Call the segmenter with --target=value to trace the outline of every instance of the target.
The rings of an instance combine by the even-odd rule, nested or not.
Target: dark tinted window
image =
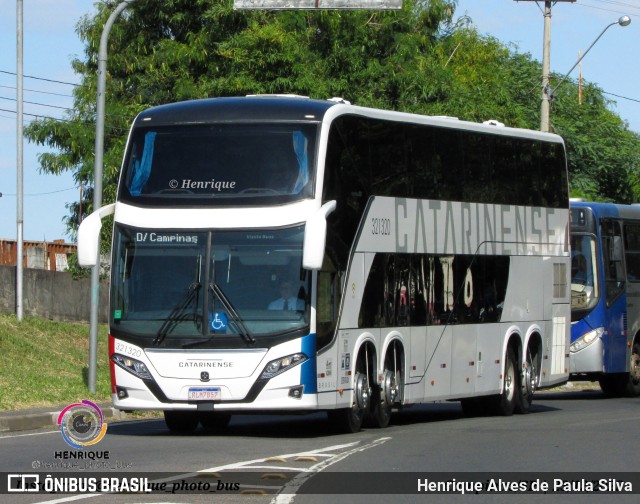
[[[426,198],[431,199],[563,208],[568,206],[568,185],[564,149],[562,144],[447,128],[384,121],[354,116],[342,116],[333,123],[330,135],[325,178],[324,200],[349,197],[355,191],[369,195]],[[367,199],[359,197],[360,211]]]
[[[308,124],[235,124],[186,125],[152,128],[136,128],[132,133],[124,165],[120,189],[120,199],[138,205],[162,204],[219,205],[251,205],[291,201],[312,196],[315,177],[315,146],[316,126]]]

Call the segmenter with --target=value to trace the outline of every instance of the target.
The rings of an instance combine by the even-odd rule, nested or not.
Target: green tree
[[[105,203],[113,201],[128,128],[135,115],[147,107],[168,102],[197,98],[265,93],[294,93],[319,98],[342,96],[361,105],[422,111],[426,102],[437,103],[448,94],[448,78],[438,74],[434,48],[449,26],[454,12],[455,0],[406,0],[402,11],[291,11],[287,12],[233,11],[232,0],[140,0],[130,5],[114,24],[109,39],[103,182]],[[49,119],[35,121],[24,131],[29,140],[54,148],[54,152],[40,155],[41,170],[53,174],[71,170],[77,182],[88,188],[82,206],[83,215],[91,212],[93,175],[97,56],[102,29],[115,3],[102,1],[96,4],[97,14],[84,16],[76,28],[85,45],[84,58],[72,61],[73,68],[82,78],[82,85],[75,90],[74,108],[63,122]],[[70,232],[77,228],[80,206],[71,204],[67,223]]]
[[[405,0],[401,11],[233,11],[232,0],[138,0],[128,7],[113,26],[109,39],[103,183],[103,202],[113,202],[129,124],[142,109],[163,103],[196,98],[266,93],[294,93],[317,98],[342,97],[356,104],[433,115],[447,115],[474,121],[496,119],[509,126],[539,129],[541,65],[528,54],[519,53],[516,46],[506,45],[469,27],[466,18],[455,19],[456,0]],[[610,104],[596,86],[587,85],[584,105],[578,106],[574,88],[567,81],[556,94],[551,115],[552,128],[566,139],[573,193],[593,199],[629,202],[640,196],[638,135],[608,108]],[[85,45],[84,55],[71,63],[83,82],[75,91],[75,105],[64,121],[45,119],[33,122],[24,132],[30,140],[55,149],[40,156],[41,170],[51,174],[72,171],[77,182],[88,188],[82,207],[83,215],[92,211],[97,55],[102,28],[116,3],[102,0],[96,4],[97,13],[82,18],[76,28]],[[69,204],[68,228],[73,233],[79,221],[79,204]]]
[[[569,82],[563,85],[553,97],[551,113],[553,130],[565,138],[571,177],[571,195],[593,200],[620,203],[632,203],[638,200],[640,189],[638,178],[640,167],[640,135],[629,130],[628,125],[616,114],[609,109],[611,103],[596,85],[588,84],[584,87],[582,104],[579,103],[577,84]]]

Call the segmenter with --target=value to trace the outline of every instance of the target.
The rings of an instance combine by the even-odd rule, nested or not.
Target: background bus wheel
[[[329,411],[328,416],[331,423],[336,429],[342,432],[353,433],[360,431],[362,426],[365,414],[370,404],[371,390],[364,374],[357,371],[354,380],[354,402],[352,407],[343,409]]]
[[[201,413],[199,419],[201,424],[205,430],[209,433],[215,434],[225,430],[229,423],[231,418],[231,414],[227,413],[213,412],[207,413]]]
[[[199,417],[197,412],[187,411],[182,411],[166,410],[164,413],[165,422],[170,431],[178,433],[189,433],[195,431],[199,422]]]
[[[629,378],[627,386],[627,395],[634,397],[640,395],[640,343],[635,343],[633,346],[631,356]]]
[[[512,415],[514,411],[519,391],[519,374],[517,370],[515,354],[512,348],[508,347],[506,355],[505,366],[503,378],[503,391],[495,400],[495,406],[494,410],[497,415],[508,416]]]

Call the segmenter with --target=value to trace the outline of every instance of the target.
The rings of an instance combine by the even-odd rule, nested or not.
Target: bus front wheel
[[[367,381],[366,374],[357,371],[354,380],[354,396],[352,408],[347,408],[335,410],[330,410],[328,413],[329,420],[332,425],[340,431],[351,433],[356,433],[361,429],[366,411],[368,411],[371,395],[371,389]]]

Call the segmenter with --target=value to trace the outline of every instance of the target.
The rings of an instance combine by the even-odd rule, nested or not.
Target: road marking
[[[370,443],[360,446],[356,446],[350,450],[338,454],[327,460],[320,462],[304,472],[302,472],[293,478],[290,482],[286,484],[275,498],[271,500],[271,504],[289,504],[293,503],[296,493],[305,482],[315,474],[320,472],[326,469],[332,465],[343,460],[352,455],[381,445],[392,438],[390,437],[384,437],[375,440]]]
[[[308,478],[351,455],[382,444],[392,438],[386,437],[361,446],[359,441],[331,446],[302,452],[279,455],[272,457],[261,458],[242,462],[238,462],[173,476],[160,480],[154,480],[153,483],[169,482],[180,478],[184,479],[201,476],[205,473],[213,473],[225,470],[248,468],[267,468],[272,471],[277,470],[285,470],[300,473],[295,477],[284,487],[280,490],[280,494],[271,502],[275,504],[287,504],[293,502],[293,494]],[[312,456],[322,457],[327,459],[316,464],[309,469],[297,468],[293,467],[284,469],[276,465],[265,466],[253,464],[263,464],[269,458],[285,459],[295,457],[314,457]],[[36,504],[58,504],[96,497],[109,494],[107,493],[94,493],[60,498],[53,500],[41,501]],[[347,450],[340,453],[331,453],[341,450]],[[286,488],[287,494],[283,493]]]

